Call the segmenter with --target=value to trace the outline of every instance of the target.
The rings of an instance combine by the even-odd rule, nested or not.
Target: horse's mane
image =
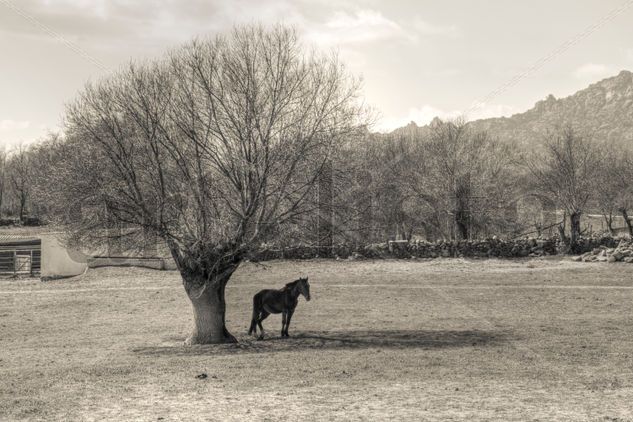
[[[287,283],[282,290],[284,290],[292,288],[296,286],[299,281],[301,281],[301,278],[294,281]]]

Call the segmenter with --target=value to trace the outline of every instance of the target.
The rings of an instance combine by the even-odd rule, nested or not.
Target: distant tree
[[[624,210],[624,215],[628,207],[627,198],[631,189],[629,186],[631,173],[628,168],[631,157],[630,151],[617,147],[612,144],[601,145],[600,167],[594,189],[593,200],[600,211],[605,221],[608,230],[611,235],[615,234],[613,224],[615,216]]]
[[[446,122],[437,120],[430,127],[431,131],[428,139],[420,139],[413,141],[411,153],[407,155],[408,164],[403,167],[402,181],[416,199],[422,202],[430,212],[429,224],[435,225],[436,230],[444,233],[445,237],[452,237],[443,226],[444,216],[450,216],[454,227],[454,238],[467,239],[473,235],[473,231],[485,232],[487,227],[494,227],[499,231],[505,224],[504,214],[507,202],[512,199],[515,187],[510,176],[512,171],[512,154],[507,146],[490,137],[487,133],[474,131],[462,121]]]
[[[61,134],[52,132],[48,134],[37,143],[33,144],[28,151],[31,173],[31,181],[30,212],[34,215],[41,219],[45,219],[49,218],[48,209],[50,201],[55,199],[50,194],[55,191],[51,188],[52,176],[62,170],[56,165],[60,161],[65,153],[63,146],[62,148],[63,140]]]
[[[606,163],[605,167],[609,168],[608,175],[610,175],[610,179],[606,181],[608,190],[612,192],[612,200],[616,207],[618,212],[622,215],[630,236],[633,237],[633,222],[629,213],[633,206],[633,185],[630,180],[633,180],[633,152],[631,149],[619,150],[613,151]],[[608,167],[611,162],[612,167]]]
[[[4,205],[5,193],[7,189],[7,173],[6,169],[7,161],[7,153],[5,148],[1,148],[0,151],[0,217],[2,216],[3,206]]]
[[[19,220],[23,223],[26,216],[27,208],[32,188],[32,166],[30,153],[28,147],[21,145],[9,152],[8,160],[6,165],[9,183],[10,183],[11,191],[17,202]]]
[[[96,244],[108,239],[111,221],[126,225],[121,234],[127,238],[149,230],[164,239],[175,260],[193,308],[194,329],[187,342],[191,344],[236,341],[225,326],[225,288],[232,274],[254,249],[311,208],[308,198],[323,168],[343,140],[353,135],[362,124],[363,108],[359,98],[359,82],[348,74],[335,56],[304,52],[294,31],[280,26],[269,30],[257,26],[235,28],[230,34],[192,42],[172,53],[166,60],[141,65],[135,64],[105,80],[88,86],[66,112],[66,152],[58,165],[60,169],[54,183],[58,214],[77,202],[83,207],[80,220],[66,215],[70,242]]]
[[[416,225],[416,216],[420,216],[417,210],[408,209],[410,198],[403,175],[409,162],[408,157],[411,152],[411,144],[409,139],[397,136],[368,138],[362,148],[364,164],[358,176],[358,185],[361,189],[355,194],[361,199],[364,191],[370,194],[369,201],[362,199],[360,204],[370,204],[372,200],[375,206],[372,212],[373,222],[378,224],[380,230],[387,239],[394,240],[409,240]]]
[[[601,153],[595,142],[588,138],[581,135],[570,126],[566,126],[562,129],[547,136],[541,148],[525,157],[525,163],[531,175],[535,188],[544,195],[553,199],[562,207],[570,222],[570,237],[563,236],[568,245],[569,251],[578,252],[578,243],[581,233],[581,217],[594,193],[597,185],[601,167]]]

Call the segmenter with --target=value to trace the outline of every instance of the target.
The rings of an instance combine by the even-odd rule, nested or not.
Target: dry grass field
[[[270,262],[267,268],[246,263],[236,274],[228,287],[228,326],[241,342],[236,345],[182,347],[190,325],[190,308],[177,273],[128,268],[95,269],[80,277],[43,283],[29,280],[0,280],[0,420],[485,420],[567,420],[618,421],[633,420],[633,277],[627,264],[585,264],[557,259],[506,261],[487,260]],[[265,287],[278,287],[306,273],[311,278],[313,301],[300,301],[287,339],[279,338],[280,316],[271,316],[265,323],[269,338],[258,342],[246,336],[250,318],[252,294]],[[209,374],[206,379],[195,378],[200,373]]]

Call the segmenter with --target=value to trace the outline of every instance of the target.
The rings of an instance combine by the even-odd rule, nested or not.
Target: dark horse
[[[262,290],[253,297],[253,314],[249,334],[257,334],[257,326],[259,326],[260,332],[259,339],[264,339],[264,330],[261,322],[268,317],[271,313],[277,314],[282,312],[282,324],[281,337],[289,337],[288,330],[293,313],[298,303],[298,296],[301,294],[305,297],[306,301],[310,301],[310,287],[307,276],[286,284],[282,289],[278,290],[268,289]]]

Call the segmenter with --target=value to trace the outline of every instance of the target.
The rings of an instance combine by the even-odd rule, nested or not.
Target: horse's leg
[[[261,304],[261,300],[258,294],[253,297],[253,308],[251,324],[249,330],[248,334],[250,335],[252,334],[257,335],[257,325],[258,321],[262,308]]]
[[[253,312],[251,323],[248,333],[249,335],[253,334],[256,335],[257,333],[257,327],[258,317],[260,312],[254,307]]]
[[[289,335],[288,331],[291,319],[294,312],[294,309],[292,308],[288,310],[286,319],[285,332],[285,336],[288,337],[289,337]]]
[[[260,334],[258,338],[260,340],[264,338],[265,331],[262,325],[262,321],[268,317],[271,314],[264,310],[261,311],[258,321],[257,322],[257,323],[260,329]]]
[[[287,311],[284,309],[282,312],[282,322],[281,337],[285,337],[286,327],[285,329],[287,322]]]

